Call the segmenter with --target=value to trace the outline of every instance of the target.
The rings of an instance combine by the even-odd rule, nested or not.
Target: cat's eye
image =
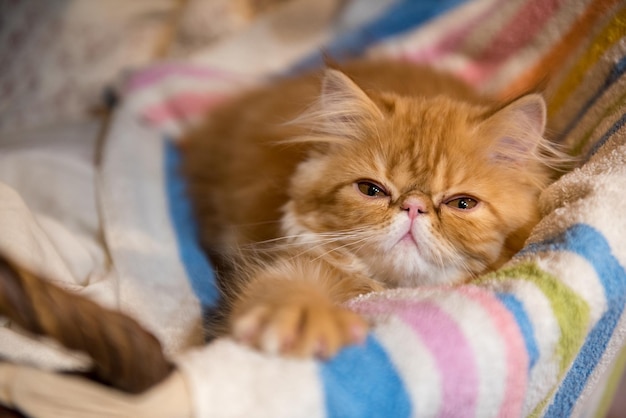
[[[360,181],[356,183],[356,185],[358,190],[364,195],[371,197],[388,197],[389,195],[385,188],[375,183],[368,181]]]
[[[468,210],[472,209],[478,205],[478,200],[465,196],[460,197],[456,197],[449,200],[445,202],[446,205],[455,209],[464,210]]]

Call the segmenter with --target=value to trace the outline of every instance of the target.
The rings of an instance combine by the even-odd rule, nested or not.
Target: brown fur
[[[245,94],[210,113],[204,124],[184,138],[185,172],[200,224],[203,243],[219,268],[227,330],[244,342],[271,352],[330,356],[343,345],[363,339],[366,323],[338,305],[359,294],[388,287],[460,283],[500,266],[519,250],[538,219],[537,195],[549,180],[548,164],[559,158],[542,137],[545,123],[545,105],[539,95],[528,95],[506,105],[485,99],[454,78],[405,63],[361,61],[325,71],[287,79]],[[373,198],[358,191],[372,182],[386,191]],[[477,207],[466,211],[452,205],[478,201]]]
[[[84,352],[91,358],[93,365],[91,377],[121,390],[132,393],[141,393],[166,378],[170,373],[173,367],[166,358],[158,340],[131,318],[119,312],[106,309],[84,297],[61,289],[45,278],[33,275],[28,271],[11,264],[0,255],[0,315],[10,320],[23,330],[32,334],[53,338],[67,348]]]

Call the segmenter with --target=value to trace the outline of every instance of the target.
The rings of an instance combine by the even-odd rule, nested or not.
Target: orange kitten
[[[363,340],[367,326],[364,320],[340,305],[353,296],[390,287],[461,283],[500,266],[519,250],[538,219],[537,195],[549,180],[548,163],[557,156],[542,137],[547,113],[542,96],[531,94],[504,105],[488,101],[454,78],[406,63],[361,61],[326,71],[285,80],[248,93],[213,111],[200,128],[190,133],[184,141],[185,170],[200,226],[203,243],[218,268],[224,301],[221,312],[228,331],[241,341],[269,352],[328,357],[344,345]]]

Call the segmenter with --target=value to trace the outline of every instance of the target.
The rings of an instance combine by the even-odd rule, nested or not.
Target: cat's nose
[[[420,199],[413,197],[408,198],[402,203],[401,208],[407,211],[410,219],[415,219],[418,215],[427,213],[427,205]]]

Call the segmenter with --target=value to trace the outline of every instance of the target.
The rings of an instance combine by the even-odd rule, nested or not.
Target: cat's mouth
[[[400,217],[396,223],[391,226],[389,233],[389,240],[387,245],[396,249],[404,256],[412,257],[418,254],[423,257],[425,249],[427,251],[425,239],[424,230],[406,217]]]
[[[415,245],[414,246],[419,248],[418,243],[410,229],[399,241],[399,243],[403,243],[411,245]]]

